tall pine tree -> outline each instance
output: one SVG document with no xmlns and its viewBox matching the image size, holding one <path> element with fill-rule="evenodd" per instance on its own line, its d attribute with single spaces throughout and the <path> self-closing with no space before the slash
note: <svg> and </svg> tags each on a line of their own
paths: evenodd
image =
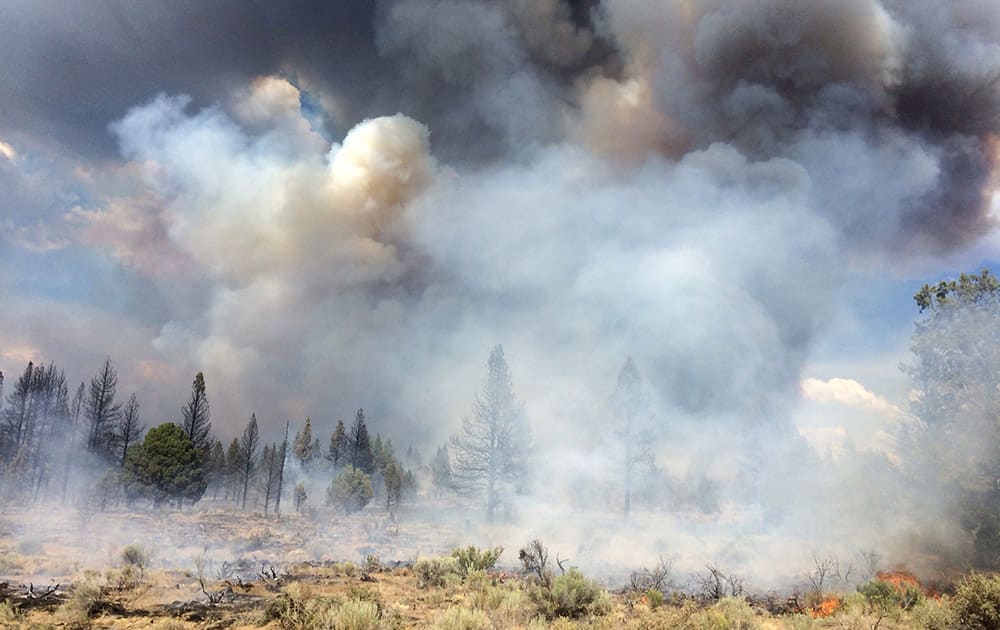
<svg viewBox="0 0 1000 630">
<path fill-rule="evenodd" d="M 342 420 L 339 420 L 337 424 L 334 432 L 331 436 L 327 453 L 325 457 L 336 468 L 343 466 L 347 458 L 348 446 L 348 438 L 345 426 Z"/>
<path fill-rule="evenodd" d="M 355 420 L 348 436 L 349 463 L 352 467 L 370 475 L 375 471 L 375 463 L 363 409 L 358 409 Z"/>
<path fill-rule="evenodd" d="M 120 415 L 121 407 L 115 401 L 118 379 L 117 372 L 114 368 L 109 357 L 107 357 L 99 372 L 91 381 L 87 397 L 84 404 L 85 416 L 88 423 L 88 434 L 87 447 L 90 452 L 111 455 L 114 441 L 114 429 Z"/>
<path fill-rule="evenodd" d="M 211 446 L 209 435 L 211 430 L 209 402 L 207 396 L 204 376 L 202 372 L 198 372 L 192 384 L 192 391 L 190 399 L 182 408 L 182 417 L 181 428 L 198 449 L 207 454 L 208 450 Z"/>
<path fill-rule="evenodd" d="M 524 419 L 523 410 L 513 391 L 511 376 L 502 346 L 498 345 L 491 352 L 487 365 L 487 374 L 475 401 L 472 412 L 463 418 L 461 432 L 450 439 L 454 460 L 452 480 L 455 489 L 464 494 L 482 499 L 485 503 L 487 522 L 493 522 L 497 510 L 505 496 L 523 486 L 527 470 L 527 456 L 530 449 L 530 435 Z"/>
</svg>

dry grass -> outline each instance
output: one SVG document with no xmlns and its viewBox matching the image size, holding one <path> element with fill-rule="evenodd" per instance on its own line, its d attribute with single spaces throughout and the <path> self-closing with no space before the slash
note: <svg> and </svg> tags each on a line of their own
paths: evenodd
<svg viewBox="0 0 1000 630">
<path fill-rule="evenodd" d="M 381 563 L 375 558 L 413 557 L 393 552 L 391 546 L 361 545 L 330 526 L 311 540 L 315 525 L 296 515 L 277 521 L 252 515 L 210 513 L 165 514 L 162 523 L 140 516 L 127 528 L 122 525 L 124 515 L 90 515 L 98 526 L 76 540 L 62 529 L 73 524 L 57 517 L 32 529 L 31 542 L 22 545 L 10 536 L 0 537 L 0 580 L 14 584 L 62 582 L 66 598 L 60 605 L 40 606 L 20 613 L 17 605 L 0 603 L 0 628 L 18 630 L 31 628 L 192 630 L 212 627 L 320 630 L 326 628 L 372 629 L 427 628 L 446 630 L 531 630 L 547 627 L 569 629 L 796 630 L 922 628 L 944 630 L 951 622 L 948 600 L 927 599 L 910 610 L 892 610 L 884 616 L 860 593 L 844 593 L 842 606 L 830 617 L 817 619 L 804 615 L 770 615 L 734 597 L 707 607 L 685 598 L 656 597 L 643 590 L 612 595 L 575 571 L 555 577 L 547 594 L 538 582 L 482 570 L 475 565 L 482 553 L 463 550 L 467 561 L 463 580 L 460 559 L 450 555 L 450 549 L 434 551 L 407 567 Z M 201 567 L 206 592 L 223 595 L 219 604 L 210 605 L 199 583 L 195 558 L 216 557 Z M 264 578 L 259 574 L 273 567 L 275 573 Z M 361 533 L 365 527 L 360 519 L 355 524 Z M 250 553 L 246 548 L 267 545 Z M 90 569 L 80 573 L 78 563 Z"/>
</svg>

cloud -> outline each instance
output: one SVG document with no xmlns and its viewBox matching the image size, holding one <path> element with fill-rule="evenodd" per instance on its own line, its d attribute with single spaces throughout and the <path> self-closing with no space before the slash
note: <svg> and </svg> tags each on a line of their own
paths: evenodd
<svg viewBox="0 0 1000 630">
<path fill-rule="evenodd" d="M 833 378 L 825 381 L 813 378 L 806 378 L 801 381 L 802 394 L 805 399 L 820 402 L 832 402 L 872 412 L 888 420 L 895 422 L 902 422 L 912 418 L 908 413 L 872 392 L 855 380 L 846 378 Z"/>
</svg>

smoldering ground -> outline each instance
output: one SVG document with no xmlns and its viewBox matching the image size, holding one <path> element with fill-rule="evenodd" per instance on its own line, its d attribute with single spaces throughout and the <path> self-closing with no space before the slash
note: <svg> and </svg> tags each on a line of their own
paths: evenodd
<svg viewBox="0 0 1000 630">
<path fill-rule="evenodd" d="M 836 308 L 839 290 L 852 271 L 886 269 L 969 248 L 994 226 L 990 209 L 1000 108 L 1000 11 L 994 3 L 828 2 L 478 2 L 401 0 L 363 9 L 351 6 L 304 25 L 300 12 L 251 56 L 230 35 L 208 38 L 196 54 L 216 60 L 191 75 L 172 62 L 97 101 L 87 125 L 76 126 L 65 111 L 30 108 L 35 101 L 68 102 L 110 80 L 104 74 L 78 83 L 41 82 L 32 64 L 12 64 L 18 89 L 0 132 L 35 147 L 47 135 L 87 160 L 78 137 L 111 137 L 120 157 L 90 158 L 91 179 L 136 175 L 124 186 L 93 186 L 94 196 L 72 211 L 23 219 L 5 208 L 16 226 L 39 225 L 78 247 L 104 249 L 136 278 L 136 294 L 153 293 L 163 308 L 128 323 L 142 342 L 115 360 L 146 368 L 136 388 L 184 390 L 190 373 L 205 371 L 219 433 L 234 436 L 255 410 L 260 418 L 311 417 L 321 436 L 362 405 L 379 432 L 428 451 L 454 431 L 470 405 L 490 347 L 502 342 L 534 432 L 538 483 L 515 511 L 518 532 L 564 537 L 560 527 L 578 527 L 582 540 L 607 530 L 606 557 L 617 557 L 626 538 L 644 555 L 679 553 L 687 564 L 726 559 L 772 577 L 774 549 L 827 547 L 907 546 L 910 532 L 934 519 L 945 503 L 908 501 L 892 466 L 860 457 L 826 461 L 795 434 L 802 367 Z M 650 484 L 667 489 L 634 524 L 591 516 L 614 505 L 613 491 L 590 493 L 587 486 L 614 485 L 617 452 L 606 428 L 613 411 L 607 404 L 619 366 L 631 354 L 642 371 L 655 412 L 661 471 Z M 38 336 L 45 326 L 13 321 L 4 336 L 58 359 L 61 350 Z M 177 4 L 154 39 L 167 42 L 206 10 Z M 152 21 L 127 11 L 118 17 L 96 16 L 98 32 L 119 33 Z M 695 559 L 685 553 L 714 546 L 696 534 L 706 517 L 718 524 L 720 551 Z M 64 18 L 22 7 L 27 23 L 51 35 Z M 103 357 L 102 334 L 69 341 L 75 356 Z M 686 480 L 714 511 L 676 504 Z M 0 162 L 18 192 L 32 189 L 17 169 Z M 725 540 L 761 540 L 733 551 Z M 81 34 L 59 47 L 88 46 Z M 109 62 L 136 71 L 120 54 Z"/>
</svg>

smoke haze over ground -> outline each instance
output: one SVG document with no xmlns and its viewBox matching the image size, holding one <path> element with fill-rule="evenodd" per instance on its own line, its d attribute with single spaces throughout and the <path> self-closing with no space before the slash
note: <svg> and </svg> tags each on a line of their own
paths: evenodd
<svg viewBox="0 0 1000 630">
<path fill-rule="evenodd" d="M 730 2 L 716 1 L 413 0 L 259 5 L 181 1 L 155 8 L 123 2 L 95 6 L 1 0 L 0 57 L 0 264 L 0 368 L 11 377 L 29 359 L 60 362 L 74 382 L 90 377 L 108 353 L 156 423 L 174 419 L 195 371 L 206 373 L 216 433 L 233 438 L 255 411 L 268 438 L 309 415 L 324 445 L 335 423 L 364 406 L 373 429 L 429 453 L 455 431 L 471 404 L 490 348 L 501 342 L 534 432 L 541 485 L 522 509 L 525 532 L 545 533 L 588 496 L 612 503 L 615 455 L 607 434 L 608 401 L 624 358 L 633 356 L 654 404 L 657 462 L 673 481 L 652 483 L 679 505 L 745 500 L 761 513 L 733 516 L 732 532 L 768 531 L 748 556 L 769 557 L 786 529 L 875 545 L 898 544 L 914 522 L 888 520 L 896 488 L 870 483 L 884 461 L 905 461 L 896 437 L 913 422 L 901 397 L 887 402 L 859 373 L 809 374 L 815 363 L 849 365 L 854 358 L 820 343 L 844 330 L 905 341 L 914 315 L 904 288 L 903 315 L 881 322 L 843 323 L 859 306 L 844 298 L 857 283 L 913 284 L 955 269 L 956 261 L 996 261 L 996 165 L 1000 127 L 1000 5 L 990 0 L 954 3 L 883 0 Z M 662 523 L 644 515 L 636 527 L 655 540 Z M 663 540 L 663 549 L 692 546 L 687 533 Z"/>
</svg>

